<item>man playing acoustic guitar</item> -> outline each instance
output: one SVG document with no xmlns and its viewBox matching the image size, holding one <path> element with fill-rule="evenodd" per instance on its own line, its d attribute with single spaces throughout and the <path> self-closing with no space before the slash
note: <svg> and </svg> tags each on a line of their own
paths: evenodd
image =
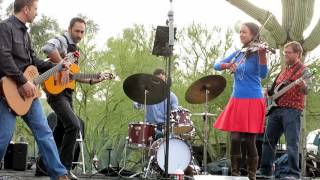
<svg viewBox="0 0 320 180">
<path fill-rule="evenodd" d="M 62 137 L 57 144 L 60 151 L 60 158 L 63 164 L 68 170 L 70 180 L 71 179 L 77 179 L 77 177 L 70 171 L 71 169 L 75 151 L 76 141 L 80 128 L 81 130 L 80 122 L 73 109 L 72 99 L 73 91 L 72 85 L 67 89 L 68 85 L 62 85 L 56 84 L 54 79 L 59 78 L 69 81 L 70 78 L 68 73 L 62 72 L 59 76 L 59 73 L 56 77 L 52 77 L 52 82 L 51 86 L 44 84 L 48 99 L 47 100 L 49 104 L 54 111 L 57 115 L 58 120 L 56 129 L 62 130 L 62 132 L 54 132 L 54 134 L 60 134 L 59 137 Z M 42 49 L 54 63 L 60 63 L 63 59 L 67 53 L 73 52 L 78 50 L 77 44 L 81 41 L 85 34 L 86 24 L 85 20 L 78 17 L 74 17 L 70 22 L 67 32 L 60 36 L 54 38 L 48 41 L 48 42 Z M 98 74 L 95 76 L 91 76 L 77 79 L 78 82 L 85 83 L 94 84 L 102 81 L 108 78 L 103 74 Z M 74 69 L 78 69 L 77 67 L 78 62 L 76 62 L 70 66 L 70 72 L 75 67 Z M 56 91 L 54 87 L 59 88 L 63 91 Z M 75 85 L 73 80 L 72 84 Z"/>
<path fill-rule="evenodd" d="M 46 76 L 53 72 L 62 70 L 64 66 L 65 70 L 70 64 L 66 63 L 55 66 L 53 63 L 44 61 L 39 59 L 34 52 L 31 46 L 31 40 L 27 30 L 26 23 L 32 23 L 37 14 L 38 0 L 14 0 L 14 14 L 0 23 L 0 76 L 1 80 L 0 111 L 0 161 L 4 156 L 8 145 L 13 135 L 16 119 L 16 115 L 20 115 L 32 131 L 38 145 L 39 151 L 43 156 L 44 162 L 48 170 L 51 180 L 65 180 L 69 178 L 66 176 L 67 171 L 60 161 L 56 145 L 53 139 L 52 132 L 49 127 L 40 102 L 38 98 L 40 94 L 36 86 L 44 80 Z M 43 74 L 39 76 L 38 70 Z M 20 101 L 20 105 L 15 103 Z"/>
</svg>

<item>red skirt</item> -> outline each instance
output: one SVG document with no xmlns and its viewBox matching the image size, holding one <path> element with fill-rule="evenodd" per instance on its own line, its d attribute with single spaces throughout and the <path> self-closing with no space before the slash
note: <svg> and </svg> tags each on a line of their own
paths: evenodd
<svg viewBox="0 0 320 180">
<path fill-rule="evenodd" d="M 231 98 L 228 103 L 223 112 L 219 116 L 213 126 L 214 128 L 225 131 L 234 132 L 262 133 L 264 132 L 265 118 L 266 108 L 265 99 L 263 98 L 248 99 L 236 98 Z"/>
</svg>

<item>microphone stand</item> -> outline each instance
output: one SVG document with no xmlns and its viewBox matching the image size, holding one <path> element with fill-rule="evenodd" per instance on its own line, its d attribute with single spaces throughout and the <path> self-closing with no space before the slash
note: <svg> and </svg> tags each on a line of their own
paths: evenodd
<svg viewBox="0 0 320 180">
<path fill-rule="evenodd" d="M 166 178 L 169 177 L 168 171 L 169 157 L 169 143 L 170 121 L 171 101 L 170 95 L 171 91 L 170 92 L 171 86 L 171 63 L 173 51 L 174 41 L 174 33 L 173 16 L 174 12 L 173 11 L 172 4 L 172 0 L 170 0 L 171 7 L 169 12 L 168 13 L 168 20 L 169 34 L 168 49 L 169 53 L 167 67 L 167 87 L 168 85 L 167 94 L 167 98 L 166 125 L 166 132 L 165 136 L 166 140 L 165 157 L 165 166 L 164 164 L 165 170 L 165 176 Z"/>
</svg>

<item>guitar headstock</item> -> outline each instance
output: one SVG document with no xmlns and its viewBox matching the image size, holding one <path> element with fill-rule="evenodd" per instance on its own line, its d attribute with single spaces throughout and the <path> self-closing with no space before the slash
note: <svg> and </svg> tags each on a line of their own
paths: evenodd
<svg viewBox="0 0 320 180">
<path fill-rule="evenodd" d="M 302 78 L 306 80 L 306 79 L 310 79 L 311 78 L 316 74 L 317 70 L 318 69 L 312 68 L 313 69 L 307 68 L 302 72 Z"/>
<path fill-rule="evenodd" d="M 72 52 L 68 53 L 65 57 L 65 60 L 71 62 L 69 63 L 73 63 L 77 61 L 80 57 L 80 52 L 78 51 L 74 51 L 76 52 Z"/>
<path fill-rule="evenodd" d="M 101 72 L 99 75 L 102 80 L 108 80 L 115 79 L 116 76 L 112 73 L 108 72 Z"/>
</svg>

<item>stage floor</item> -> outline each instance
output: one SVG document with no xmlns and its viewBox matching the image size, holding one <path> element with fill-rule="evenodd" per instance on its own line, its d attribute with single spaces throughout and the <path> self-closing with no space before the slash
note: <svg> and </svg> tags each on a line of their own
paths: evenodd
<svg viewBox="0 0 320 180">
<path fill-rule="evenodd" d="M 34 176 L 34 170 L 20 171 L 4 170 L 0 170 L 0 180 L 50 180 L 50 178 L 48 177 L 43 177 L 45 176 L 40 177 Z M 196 175 L 191 179 L 197 180 L 213 180 L 211 179 L 218 180 L 246 180 L 249 178 L 245 177 L 234 177 L 228 176 L 208 175 Z M 80 180 L 99 180 L 103 179 L 112 180 L 123 179 L 127 179 L 129 178 L 128 177 L 113 177 L 107 176 L 100 174 L 95 175 L 91 177 L 90 178 L 90 174 L 86 175 L 76 175 L 78 176 Z M 130 178 L 128 179 L 137 180 L 141 178 Z M 309 180 L 312 178 L 303 178 L 303 180 Z M 314 178 L 316 179 L 320 179 L 320 178 Z M 190 179 L 192 178 L 187 178 Z"/>
<path fill-rule="evenodd" d="M 4 170 L 0 170 L 0 180 L 50 180 L 50 178 L 45 176 L 41 176 L 41 177 L 34 176 L 34 170 L 20 171 Z M 103 179 L 112 180 L 123 179 L 125 178 L 117 177 L 111 177 L 100 174 L 95 175 L 91 177 L 90 178 L 90 174 L 86 175 L 79 175 L 77 174 L 80 180 L 99 180 Z M 132 179 L 139 179 L 137 178 L 129 178 Z"/>
</svg>

